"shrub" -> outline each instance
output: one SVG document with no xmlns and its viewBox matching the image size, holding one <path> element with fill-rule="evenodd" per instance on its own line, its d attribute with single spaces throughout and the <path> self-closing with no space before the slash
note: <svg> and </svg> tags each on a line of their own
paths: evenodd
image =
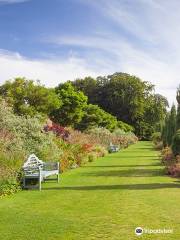
<svg viewBox="0 0 180 240">
<path fill-rule="evenodd" d="M 158 150 L 162 150 L 164 146 L 162 141 L 160 142 L 159 142 L 155 145 L 155 149 Z"/>
<path fill-rule="evenodd" d="M 70 133 L 70 135 L 68 139 L 67 140 L 68 143 L 73 144 L 82 144 L 80 145 L 86 144 L 97 145 L 99 143 L 98 139 L 94 138 L 95 137 L 89 134 L 87 133 L 89 132 L 82 132 L 77 130 L 71 129 L 73 128 L 68 128 L 68 130 Z"/>
<path fill-rule="evenodd" d="M 5 159 L 4 156 L 1 155 L 0 162 L 0 196 L 3 195 L 8 195 L 20 190 L 20 186 L 18 177 L 18 173 L 17 169 L 19 169 L 19 164 L 17 163 L 20 163 L 21 156 L 19 156 L 20 158 L 18 159 L 8 159 L 7 155 Z M 7 160 L 5 161 L 9 160 L 6 165 L 5 162 L 2 160 Z M 15 160 L 19 160 L 20 161 L 15 161 Z M 11 157 L 10 154 L 9 157 Z M 13 165 L 12 163 L 13 161 Z"/>
<path fill-rule="evenodd" d="M 153 142 L 156 150 L 162 150 L 164 146 L 162 139 L 162 135 L 161 132 L 156 132 L 152 134 L 151 139 Z"/>
<path fill-rule="evenodd" d="M 81 120 L 75 127 L 78 129 L 83 131 L 94 127 L 102 127 L 106 128 L 111 131 L 115 129 L 117 126 L 118 122 L 116 118 L 107 112 L 106 112 L 97 105 L 89 104 L 84 108 L 84 115 Z"/>
<path fill-rule="evenodd" d="M 32 80 L 28 80 L 24 78 L 17 78 L 12 81 L 7 81 L 2 85 L 0 87 L 0 95 L 4 97 L 12 106 L 15 113 L 21 115 L 26 115 L 33 116 L 38 113 L 39 113 L 43 115 L 49 114 L 52 110 L 58 109 L 61 104 L 61 102 L 58 97 L 55 93 L 54 89 L 47 88 L 42 85 L 41 85 L 39 81 L 33 82 Z"/>
<path fill-rule="evenodd" d="M 163 149 L 161 155 L 162 153 L 162 163 L 167 166 L 174 164 L 175 158 L 173 153 L 170 147 L 167 147 Z"/>
<path fill-rule="evenodd" d="M 120 121 L 118 121 L 118 125 L 117 123 L 119 129 L 121 129 L 126 132 L 133 132 L 134 131 L 134 127 L 124 122 Z"/>
<path fill-rule="evenodd" d="M 96 145 L 92 147 L 92 151 L 96 153 L 97 157 L 102 157 L 106 156 L 108 152 L 105 147 L 104 147 L 100 145 Z"/>
<path fill-rule="evenodd" d="M 53 133 L 46 133 L 42 131 L 42 123 L 38 117 L 28 117 L 18 116 L 13 113 L 11 108 L 3 101 L 1 101 L 0 110 L 0 172 L 0 176 L 1 186 L 0 195 L 9 193 L 13 191 L 14 193 L 16 186 L 18 190 L 19 183 L 18 178 L 22 166 L 24 161 L 30 153 L 34 153 L 40 158 L 46 161 L 54 161 L 59 160 L 61 154 L 61 150 L 58 146 L 57 141 Z"/>
<path fill-rule="evenodd" d="M 82 165 L 85 161 L 87 157 L 87 154 L 83 148 L 82 145 L 78 144 L 70 144 L 66 142 L 62 142 L 61 145 L 62 151 L 63 149 L 63 154 L 61 155 L 60 162 L 61 170 L 62 172 L 69 168 L 74 168 L 75 166 L 78 167 Z"/>
<path fill-rule="evenodd" d="M 137 138 L 133 133 L 129 132 L 124 132 L 123 130 L 119 129 L 117 129 L 113 132 L 112 133 L 108 130 L 104 128 L 95 128 L 87 131 L 87 132 L 92 138 L 96 139 L 96 140 L 99 144 L 103 146 L 107 149 L 110 143 L 117 145 L 119 145 L 121 149 L 122 148 L 127 147 L 131 144 L 135 143 L 138 139 Z"/>
<path fill-rule="evenodd" d="M 90 153 L 88 156 L 88 162 L 93 162 L 97 157 L 95 153 Z"/>
<path fill-rule="evenodd" d="M 89 134 L 92 138 L 96 139 L 97 142 L 107 148 L 111 142 L 115 143 L 116 139 L 110 131 L 104 128 L 94 128 L 89 130 L 88 129 L 87 134 Z"/>
<path fill-rule="evenodd" d="M 54 123 L 50 120 L 48 120 L 46 125 L 44 127 L 44 131 L 47 132 L 51 132 L 49 131 L 53 132 L 57 137 L 63 138 L 61 139 L 66 140 L 69 138 L 70 132 L 65 128 L 59 125 Z"/>
<path fill-rule="evenodd" d="M 174 155 L 170 147 L 167 147 L 162 150 L 162 161 L 166 168 L 167 173 L 172 176 L 175 177 L 180 177 L 180 155 L 176 155 L 176 156 Z"/>
<path fill-rule="evenodd" d="M 4 132 L 9 134 L 9 146 L 13 147 L 12 152 L 16 149 L 23 150 L 27 156 L 31 153 L 35 153 L 38 157 L 49 161 L 54 160 L 58 160 L 60 152 L 55 142 L 55 137 L 53 133 L 44 133 L 42 130 L 42 124 L 39 118 L 35 117 L 31 118 L 31 117 L 18 116 L 13 113 L 11 109 L 7 106 L 5 102 L 2 102 L 0 109 L 0 131 L 4 133 Z M 4 136 L 2 136 L 2 141 L 4 141 Z"/>
<path fill-rule="evenodd" d="M 175 135 L 172 142 L 172 150 L 175 156 L 178 155 L 180 155 L 180 130 L 178 130 Z"/>
<path fill-rule="evenodd" d="M 153 142 L 156 146 L 159 142 L 163 141 L 161 139 L 161 132 L 155 132 L 154 134 L 153 132 L 152 139 Z"/>
<path fill-rule="evenodd" d="M 168 174 L 169 174 L 174 177 L 180 177 L 180 163 L 177 163 L 171 166 L 168 166 L 167 168 Z"/>
<path fill-rule="evenodd" d="M 77 130 L 73 130 L 72 128 L 68 128 L 68 130 L 70 134 L 67 140 L 60 143 L 60 148 L 62 149 L 63 153 L 60 160 L 61 166 L 61 171 L 64 171 L 69 168 L 73 168 L 78 167 L 87 162 L 92 160 L 92 161 L 97 157 L 102 157 L 106 155 L 107 153 L 106 149 L 100 144 L 97 138 L 94 138 L 94 136 L 89 134 L 83 133 Z"/>
<path fill-rule="evenodd" d="M 12 194 L 20 190 L 21 189 L 20 186 L 19 182 L 15 179 L 10 179 L 2 180 L 1 178 L 0 183 L 0 196 L 3 196 Z"/>
<path fill-rule="evenodd" d="M 114 134 L 117 138 L 117 145 L 119 142 L 120 147 L 127 147 L 132 144 L 138 141 L 138 139 L 135 135 L 134 133 L 130 132 L 124 132 L 124 131 L 120 129 L 116 129 L 113 133 L 113 136 Z"/>
</svg>

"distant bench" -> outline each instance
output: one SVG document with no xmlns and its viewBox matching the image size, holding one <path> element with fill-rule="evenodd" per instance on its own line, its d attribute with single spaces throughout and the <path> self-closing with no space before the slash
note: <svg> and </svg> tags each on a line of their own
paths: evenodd
<svg viewBox="0 0 180 240">
<path fill-rule="evenodd" d="M 38 158 L 35 154 L 31 154 L 26 161 L 23 166 L 23 188 L 37 188 L 37 187 L 31 184 L 32 183 L 35 181 L 38 182 L 38 188 L 40 191 L 41 189 L 41 184 L 43 181 L 50 180 L 57 180 L 58 183 L 59 181 L 59 162 L 44 162 Z M 53 176 L 51 175 L 56 175 L 56 178 L 48 178 L 49 176 Z"/>
<path fill-rule="evenodd" d="M 108 150 L 109 154 L 110 153 L 118 152 L 120 149 L 118 145 L 116 145 L 110 144 Z"/>
</svg>

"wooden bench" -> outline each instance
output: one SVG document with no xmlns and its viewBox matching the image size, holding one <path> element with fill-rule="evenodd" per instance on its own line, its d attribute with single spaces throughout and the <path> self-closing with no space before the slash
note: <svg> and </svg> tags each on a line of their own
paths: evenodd
<svg viewBox="0 0 180 240">
<path fill-rule="evenodd" d="M 31 154 L 26 161 L 23 166 L 23 188 L 27 189 L 30 188 L 37 188 L 37 186 L 30 184 L 37 181 L 38 189 L 41 190 L 41 184 L 43 181 L 50 180 L 57 180 L 58 183 L 59 181 L 59 162 L 44 162 L 38 158 L 35 154 Z M 51 175 L 56 175 L 56 178 L 48 178 L 49 176 L 53 176 Z"/>
<path fill-rule="evenodd" d="M 109 154 L 110 153 L 118 152 L 120 150 L 118 145 L 116 145 L 110 144 L 108 150 Z"/>
</svg>

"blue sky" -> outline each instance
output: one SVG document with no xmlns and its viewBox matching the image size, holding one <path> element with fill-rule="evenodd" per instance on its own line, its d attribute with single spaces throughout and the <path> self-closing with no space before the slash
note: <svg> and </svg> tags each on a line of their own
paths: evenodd
<svg viewBox="0 0 180 240">
<path fill-rule="evenodd" d="M 0 0 L 0 84 L 6 80 L 19 76 L 23 76 L 33 79 L 39 79 L 48 86 L 55 86 L 59 83 L 70 79 L 74 79 L 79 77 L 104 75 L 113 73 L 119 71 L 126 72 L 137 76 L 156 85 L 157 91 L 166 96 L 172 104 L 175 99 L 176 89 L 180 82 L 179 76 L 180 58 L 180 30 L 179 26 L 180 18 L 180 1 L 175 0 L 76 0 Z"/>
</svg>

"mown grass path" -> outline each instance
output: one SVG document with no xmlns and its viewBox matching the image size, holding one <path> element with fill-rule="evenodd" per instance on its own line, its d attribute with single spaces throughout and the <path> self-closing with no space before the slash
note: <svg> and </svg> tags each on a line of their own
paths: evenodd
<svg viewBox="0 0 180 240">
<path fill-rule="evenodd" d="M 54 183 L 44 183 L 42 192 L 34 191 L 23 191 L 10 197 L 6 197 L 0 200 L 0 239 L 5 240 L 79 240 L 107 239 L 110 240 L 152 239 L 180 239 L 180 184 L 178 180 L 165 175 L 162 167 L 159 162 L 158 156 L 158 152 L 154 151 L 150 142 L 140 142 L 127 149 L 100 159 L 81 168 L 67 172 L 62 175 L 62 179 L 60 184 Z M 165 228 L 174 230 L 174 234 L 164 235 L 151 235 L 145 234 L 139 237 L 135 236 L 134 230 L 137 226 L 154 229 Z"/>
</svg>

